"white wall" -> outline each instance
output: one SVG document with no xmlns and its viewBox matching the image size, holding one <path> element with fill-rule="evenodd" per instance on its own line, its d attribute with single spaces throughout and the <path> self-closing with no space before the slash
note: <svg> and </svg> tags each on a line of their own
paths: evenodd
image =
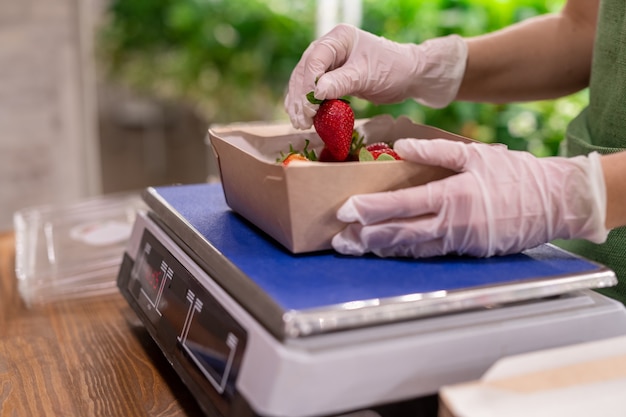
<svg viewBox="0 0 626 417">
<path fill-rule="evenodd" d="M 91 52 L 93 38 L 91 31 L 94 0 L 0 0 L 0 230 L 12 229 L 12 213 L 21 208 L 33 205 L 63 203 L 99 193 L 101 183 L 96 125 L 95 98 Z"/>
</svg>

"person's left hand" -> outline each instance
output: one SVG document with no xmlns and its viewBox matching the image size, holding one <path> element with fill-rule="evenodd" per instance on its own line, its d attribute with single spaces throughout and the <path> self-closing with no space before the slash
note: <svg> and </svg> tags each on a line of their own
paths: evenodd
<svg viewBox="0 0 626 417">
<path fill-rule="evenodd" d="M 313 90 L 314 97 L 321 100 L 339 98 L 346 95 L 358 97 L 378 104 L 400 102 L 410 97 L 427 106 L 438 108 L 447 106 L 456 96 L 464 75 L 468 51 L 466 41 L 458 35 L 451 35 L 430 39 L 420 44 L 395 42 L 346 24 L 340 24 L 309 46 L 292 72 L 284 105 L 293 126 L 299 129 L 310 129 L 319 106 L 308 101 L 307 94 Z"/>
<path fill-rule="evenodd" d="M 597 243 L 604 242 L 608 233 L 605 227 L 606 209 L 606 192 L 600 158 L 597 153 L 573 158 L 538 158 L 527 152 L 510 151 L 504 146 L 496 146 L 479 143 L 470 144 L 442 139 L 425 140 L 403 139 L 395 142 L 394 149 L 406 161 L 449 168 L 459 173 L 449 177 L 420 186 L 395 191 L 352 196 L 339 208 L 337 218 L 349 225 L 334 237 L 331 245 L 341 254 L 360 255 L 370 252 L 383 257 L 391 256 L 426 257 L 454 253 L 483 257 L 516 253 L 554 239 L 584 238 Z"/>
</svg>

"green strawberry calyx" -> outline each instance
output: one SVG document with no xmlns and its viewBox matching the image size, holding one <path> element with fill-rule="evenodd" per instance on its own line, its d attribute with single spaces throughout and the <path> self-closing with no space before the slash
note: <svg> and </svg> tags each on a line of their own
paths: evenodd
<svg viewBox="0 0 626 417">
<path fill-rule="evenodd" d="M 310 161 L 317 161 L 318 157 L 313 149 L 307 149 L 310 143 L 310 139 L 305 139 L 305 144 L 304 148 L 300 151 L 295 149 L 291 143 L 289 146 L 289 152 L 286 154 L 281 151 L 279 156 L 275 161 L 279 163 L 282 162 L 286 159 L 293 154 L 298 154 L 303 156 Z"/>
<path fill-rule="evenodd" d="M 374 161 L 374 158 L 371 152 L 369 152 L 365 147 L 361 147 L 359 151 L 358 156 L 358 160 L 361 162 Z"/>
<path fill-rule="evenodd" d="M 324 100 L 322 100 L 315 98 L 313 90 L 306 95 L 306 96 L 309 102 L 313 104 L 319 104 L 323 103 Z"/>
<path fill-rule="evenodd" d="M 359 162 L 382 161 L 395 161 L 396 159 L 392 156 L 386 153 L 382 153 L 375 158 L 373 154 L 365 147 L 361 147 L 358 153 L 358 158 Z"/>
<path fill-rule="evenodd" d="M 306 94 L 306 96 L 308 101 L 313 104 L 321 104 L 326 101 L 328 100 L 324 99 L 319 99 L 315 98 L 314 93 L 314 91 L 312 91 Z M 341 98 L 337 99 L 340 100 L 350 105 L 350 101 L 346 98 Z"/>
</svg>

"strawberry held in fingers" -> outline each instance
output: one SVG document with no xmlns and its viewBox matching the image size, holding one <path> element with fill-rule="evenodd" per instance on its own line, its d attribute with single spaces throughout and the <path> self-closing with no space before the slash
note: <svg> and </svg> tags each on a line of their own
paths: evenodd
<svg viewBox="0 0 626 417">
<path fill-rule="evenodd" d="M 354 113 L 348 102 L 342 99 L 331 99 L 321 100 L 315 99 L 312 92 L 306 96 L 313 104 L 321 104 L 313 120 L 313 124 L 316 131 L 324 143 L 327 150 L 331 155 L 333 159 L 339 162 L 346 160 L 350 152 L 354 127 Z"/>
<path fill-rule="evenodd" d="M 342 162 L 337 160 L 326 146 L 321 150 L 320 155 L 318 160 L 321 162 Z"/>
</svg>

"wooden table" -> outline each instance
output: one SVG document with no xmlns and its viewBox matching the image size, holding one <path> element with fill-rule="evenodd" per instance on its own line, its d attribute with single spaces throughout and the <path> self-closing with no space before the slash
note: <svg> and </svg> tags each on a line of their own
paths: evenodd
<svg viewBox="0 0 626 417">
<path fill-rule="evenodd" d="M 120 294 L 112 294 L 105 297 L 58 302 L 28 309 L 18 294 L 15 275 L 15 260 L 14 235 L 10 232 L 0 232 L 0 417 L 14 416 L 201 416 L 202 412 L 189 392 L 175 373 L 147 332 Z"/>
<path fill-rule="evenodd" d="M 19 295 L 16 284 L 14 234 L 9 232 L 0 232 L 0 417 L 17 416 L 109 417 L 158 416 L 203 416 L 201 409 L 122 296 L 116 293 L 103 297 L 63 301 L 27 308 Z M 438 400 L 436 395 L 406 402 L 401 405 L 381 406 L 377 410 L 382 417 L 395 417 L 409 414 L 418 417 L 433 417 L 437 415 Z"/>
</svg>

